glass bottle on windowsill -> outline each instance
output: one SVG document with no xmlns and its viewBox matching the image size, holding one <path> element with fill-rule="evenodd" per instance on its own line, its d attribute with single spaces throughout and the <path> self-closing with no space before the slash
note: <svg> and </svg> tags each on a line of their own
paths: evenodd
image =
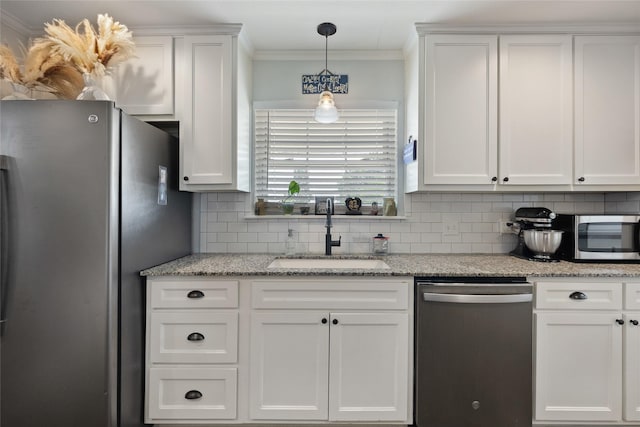
<svg viewBox="0 0 640 427">
<path fill-rule="evenodd" d="M 297 244 L 293 236 L 293 229 L 288 229 L 288 234 L 287 239 L 285 243 L 285 255 L 290 256 L 292 256 L 296 254 L 296 244 Z"/>
</svg>

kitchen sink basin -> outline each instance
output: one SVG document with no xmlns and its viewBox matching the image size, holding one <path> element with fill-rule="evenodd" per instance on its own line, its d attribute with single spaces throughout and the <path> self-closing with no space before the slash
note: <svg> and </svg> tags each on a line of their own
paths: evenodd
<svg viewBox="0 0 640 427">
<path fill-rule="evenodd" d="M 303 270 L 320 269 L 365 269 L 370 270 L 391 269 L 384 261 L 377 259 L 353 259 L 349 258 L 345 259 L 329 258 L 277 258 L 267 267 L 270 269 L 299 269 Z"/>
</svg>

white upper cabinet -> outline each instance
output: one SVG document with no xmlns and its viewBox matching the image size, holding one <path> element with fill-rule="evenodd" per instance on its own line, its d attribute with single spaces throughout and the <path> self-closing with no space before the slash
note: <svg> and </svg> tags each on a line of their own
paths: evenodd
<svg viewBox="0 0 640 427">
<path fill-rule="evenodd" d="M 170 115 L 174 114 L 173 36 L 142 36 L 134 38 L 135 48 L 135 57 L 119 65 L 112 76 L 114 97 L 118 106 L 130 115 Z"/>
<path fill-rule="evenodd" d="M 231 142 L 232 98 L 233 70 L 232 41 L 230 36 L 189 36 L 184 39 L 185 74 L 183 83 L 185 95 L 183 125 L 181 131 L 181 137 L 186 143 L 183 150 L 182 171 L 183 180 L 188 184 L 232 184 Z"/>
<path fill-rule="evenodd" d="M 640 36 L 575 36 L 575 181 L 577 185 L 611 184 L 615 185 L 640 184 Z"/>
<path fill-rule="evenodd" d="M 180 189 L 188 191 L 248 191 L 250 187 L 250 144 L 248 121 L 250 100 L 248 91 L 244 90 L 249 83 L 247 75 L 248 61 L 244 52 L 238 44 L 237 34 L 223 34 L 219 35 L 192 35 L 184 37 L 183 44 L 184 77 L 181 83 L 184 93 L 180 132 L 181 144 Z"/>
<path fill-rule="evenodd" d="M 497 174 L 497 36 L 455 35 L 429 35 L 424 38 L 424 74 L 422 94 L 424 104 L 423 125 L 424 150 L 420 161 L 424 162 L 424 184 L 492 184 Z"/>
<path fill-rule="evenodd" d="M 572 36 L 544 35 L 425 35 L 424 48 L 424 181 L 426 185 L 438 184 L 487 185 L 529 185 L 572 184 Z"/>
<path fill-rule="evenodd" d="M 563 28 L 559 26 L 449 26 L 434 24 L 416 24 L 419 42 L 407 55 L 405 63 L 413 72 L 407 72 L 407 93 L 418 92 L 418 103 L 409 97 L 407 101 L 407 134 L 418 134 L 418 161 L 405 166 L 405 191 L 558 191 L 627 191 L 640 189 L 640 33 L 637 28 L 626 26 Z"/>
<path fill-rule="evenodd" d="M 499 118 L 499 182 L 503 185 L 537 185 L 572 184 L 572 38 L 567 35 L 500 35 L 499 64 Z"/>
</svg>

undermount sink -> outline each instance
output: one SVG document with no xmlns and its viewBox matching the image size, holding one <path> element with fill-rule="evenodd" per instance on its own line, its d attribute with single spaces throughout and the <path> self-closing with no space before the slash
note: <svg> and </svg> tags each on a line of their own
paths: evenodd
<svg viewBox="0 0 640 427">
<path fill-rule="evenodd" d="M 364 259 L 314 258 L 277 258 L 267 267 L 270 269 L 366 269 L 368 270 L 391 269 L 384 261 L 377 259 Z"/>
</svg>

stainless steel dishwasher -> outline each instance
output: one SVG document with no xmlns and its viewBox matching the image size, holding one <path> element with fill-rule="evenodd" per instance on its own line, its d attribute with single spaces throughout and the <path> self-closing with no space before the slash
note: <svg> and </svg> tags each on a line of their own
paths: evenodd
<svg viewBox="0 0 640 427">
<path fill-rule="evenodd" d="M 419 427 L 519 427 L 532 426 L 532 285 L 520 277 L 481 278 L 475 277 L 444 278 L 440 277 L 421 277 L 415 279 L 416 298 L 415 353 L 415 425 Z"/>
</svg>

